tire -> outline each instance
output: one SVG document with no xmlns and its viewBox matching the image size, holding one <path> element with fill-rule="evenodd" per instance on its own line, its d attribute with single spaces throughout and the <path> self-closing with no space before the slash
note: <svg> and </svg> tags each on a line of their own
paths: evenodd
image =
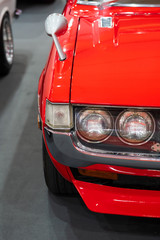
<svg viewBox="0 0 160 240">
<path fill-rule="evenodd" d="M 3 76 L 9 73 L 9 72 L 11 68 L 13 63 L 14 51 L 13 36 L 12 32 L 11 23 L 9 17 L 10 16 L 6 13 L 3 18 L 0 30 L 0 75 Z"/>
<path fill-rule="evenodd" d="M 77 193 L 77 192 L 73 184 L 64 179 L 61 175 L 57 170 L 53 164 L 49 156 L 45 146 L 44 139 L 42 143 L 43 151 L 43 164 L 45 181 L 47 186 L 51 193 L 59 195 L 61 194 L 66 195 L 73 194 Z"/>
</svg>

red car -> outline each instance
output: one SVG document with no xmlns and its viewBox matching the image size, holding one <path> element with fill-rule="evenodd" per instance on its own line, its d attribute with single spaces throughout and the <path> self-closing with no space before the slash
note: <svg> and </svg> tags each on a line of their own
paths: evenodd
<svg viewBox="0 0 160 240">
<path fill-rule="evenodd" d="M 43 134 L 43 151 L 44 173 L 47 186 L 52 193 L 61 194 L 74 193 L 77 189 L 88 208 L 93 211 L 101 213 L 154 217 L 160 217 L 160 65 L 160 1 L 152 0 L 121 0 L 117 1 L 101 0 L 68 0 L 62 14 L 53 14 L 48 17 L 45 24 L 47 34 L 53 37 L 53 43 L 48 60 L 39 80 L 38 97 L 38 105 L 39 111 L 38 122 Z"/>
</svg>

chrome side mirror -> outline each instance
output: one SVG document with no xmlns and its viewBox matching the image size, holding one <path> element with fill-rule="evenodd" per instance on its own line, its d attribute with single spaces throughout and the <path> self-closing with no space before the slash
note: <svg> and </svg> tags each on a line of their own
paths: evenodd
<svg viewBox="0 0 160 240">
<path fill-rule="evenodd" d="M 63 51 L 58 39 L 57 36 L 63 35 L 66 31 L 68 27 L 68 24 L 67 19 L 61 14 L 55 13 L 48 16 L 45 22 L 45 27 L 46 33 L 50 36 L 52 36 L 61 61 L 62 61 L 66 59 L 66 55 Z"/>
</svg>

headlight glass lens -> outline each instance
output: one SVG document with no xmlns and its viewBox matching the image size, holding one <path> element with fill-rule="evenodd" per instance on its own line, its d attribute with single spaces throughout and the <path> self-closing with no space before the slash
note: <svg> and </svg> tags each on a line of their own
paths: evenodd
<svg viewBox="0 0 160 240">
<path fill-rule="evenodd" d="M 76 119 L 76 123 L 77 131 L 78 135 L 83 139 L 90 142 L 101 142 L 105 140 L 109 137 L 112 132 L 113 126 L 113 120 L 109 112 L 105 111 L 106 110 L 91 109 L 87 109 L 85 110 L 81 110 L 78 114 Z"/>
<path fill-rule="evenodd" d="M 128 144 L 139 145 L 144 143 L 147 141 L 152 137 L 155 130 L 155 123 L 153 118 L 151 114 L 147 112 L 137 111 L 135 110 L 131 111 L 133 110 L 129 111 L 126 111 L 121 113 L 118 117 L 116 123 L 116 129 L 117 133 L 121 140 Z"/>
</svg>

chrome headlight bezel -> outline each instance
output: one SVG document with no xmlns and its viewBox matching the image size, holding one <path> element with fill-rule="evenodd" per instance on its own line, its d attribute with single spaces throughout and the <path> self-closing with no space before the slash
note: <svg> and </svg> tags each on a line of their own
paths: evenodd
<svg viewBox="0 0 160 240">
<path fill-rule="evenodd" d="M 109 111 L 103 108 L 91 108 L 87 107 L 82 109 L 76 114 L 75 123 L 75 127 L 76 133 L 79 137 L 80 138 L 85 141 L 89 143 L 101 143 L 107 140 L 111 135 L 113 131 L 114 127 L 113 118 Z M 80 115 L 85 114 L 86 112 L 86 117 L 90 115 L 94 114 L 100 117 L 105 121 L 107 121 L 107 116 L 110 122 L 110 129 L 108 129 L 108 132 L 107 130 L 105 135 L 104 133 L 104 136 L 98 139 L 93 139 L 93 138 L 88 136 L 84 134 L 82 134 L 82 131 L 80 129 L 80 125 L 79 121 Z"/>
<path fill-rule="evenodd" d="M 127 109 L 121 112 L 120 113 L 117 117 L 115 123 L 115 130 L 118 137 L 122 142 L 128 145 L 136 146 L 145 144 L 145 143 L 149 142 L 149 141 L 153 136 L 154 135 L 156 126 L 155 121 L 152 115 L 152 114 L 147 111 L 132 109 Z M 121 133 L 119 132 L 121 131 L 119 126 L 117 126 L 121 123 L 120 122 L 121 117 L 126 113 L 132 113 L 134 116 L 134 114 L 138 116 L 139 114 L 139 116 L 143 114 L 148 115 L 148 116 L 150 119 L 152 123 L 151 125 L 152 129 L 152 130 L 149 136 L 145 136 L 147 137 L 143 139 L 138 141 L 137 139 L 137 142 L 131 139 L 129 140 L 126 139 L 128 138 L 123 137 Z"/>
<path fill-rule="evenodd" d="M 121 107 L 101 106 L 82 106 L 80 105 L 76 106 L 75 104 L 75 133 L 79 139 L 80 141 L 80 139 L 84 142 L 88 143 L 93 144 L 92 147 L 96 147 L 96 144 L 101 143 L 109 144 L 108 146 L 126 147 L 133 146 L 133 148 L 140 145 L 144 145 L 144 149 L 148 149 L 149 150 L 148 148 L 152 143 L 157 135 L 156 131 L 157 127 L 157 112 L 159 112 L 159 110 L 158 109 L 146 108 L 133 108 Z M 106 138 L 101 141 L 91 141 L 86 139 L 78 133 L 77 129 L 77 125 L 76 121 L 78 113 L 81 111 L 87 110 L 91 110 L 94 109 L 101 111 L 105 111 L 109 113 L 112 119 L 112 124 L 113 128 L 110 134 Z M 146 113 L 151 119 L 153 125 L 152 129 L 153 131 L 152 132 L 147 139 L 141 141 L 137 143 L 126 141 L 122 138 L 118 132 L 117 124 L 118 118 L 118 117 L 126 111 L 142 112 L 145 116 Z M 149 141 L 151 143 L 147 146 L 145 146 L 146 142 L 148 144 Z M 119 151 L 120 148 L 116 149 Z"/>
</svg>

